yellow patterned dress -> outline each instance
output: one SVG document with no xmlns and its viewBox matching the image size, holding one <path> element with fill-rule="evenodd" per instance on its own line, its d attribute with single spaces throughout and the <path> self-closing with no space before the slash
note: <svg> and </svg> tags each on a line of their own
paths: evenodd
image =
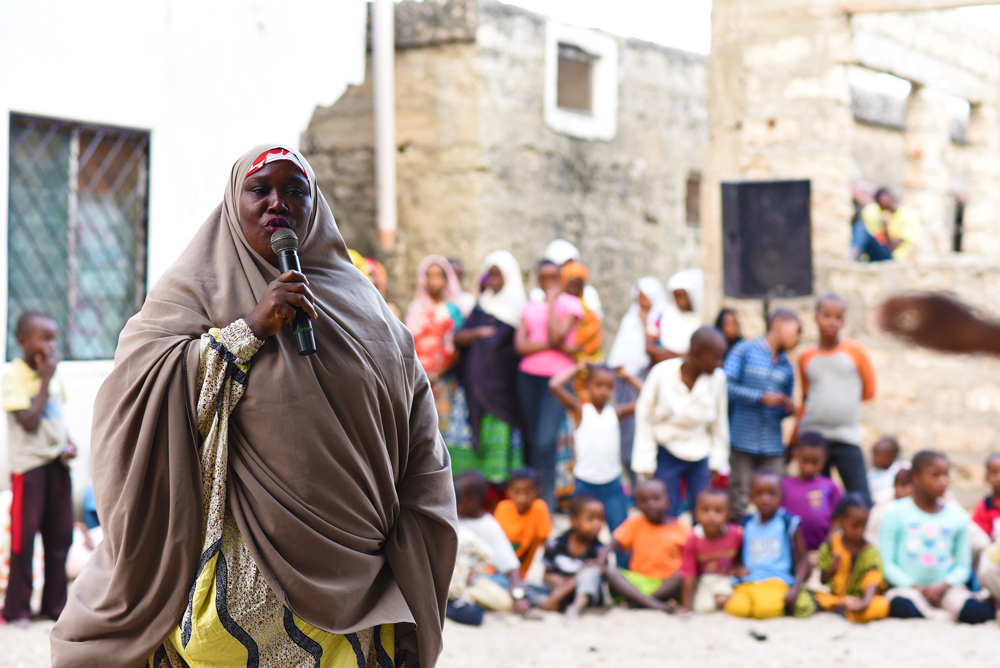
<svg viewBox="0 0 1000 668">
<path fill-rule="evenodd" d="M 228 467 L 228 420 L 246 388 L 250 360 L 263 344 L 242 319 L 223 329 L 213 329 L 201 338 L 197 424 L 202 441 L 201 458 L 203 485 L 203 548 L 199 567 L 181 622 L 147 662 L 150 668 L 227 668 L 239 666 L 250 668 L 394 668 L 394 625 L 383 625 L 344 635 L 328 633 L 306 623 L 286 608 L 260 575 L 226 502 L 226 479 Z"/>
</svg>

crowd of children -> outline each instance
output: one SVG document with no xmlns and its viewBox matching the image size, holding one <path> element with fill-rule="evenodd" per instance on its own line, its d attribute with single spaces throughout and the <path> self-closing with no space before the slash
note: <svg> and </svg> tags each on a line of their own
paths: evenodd
<svg viewBox="0 0 1000 668">
<path fill-rule="evenodd" d="M 551 244 L 537 270 L 538 289 L 527 295 L 516 259 L 502 250 L 486 257 L 477 299 L 461 289 L 461 263 L 432 255 L 421 264 L 418 294 L 405 316 L 438 404 L 441 431 L 452 454 L 459 522 L 458 557 L 449 592 L 448 618 L 479 625 L 486 610 L 532 615 L 535 608 L 579 617 L 588 608 L 621 604 L 685 615 L 716 612 L 756 619 L 833 612 L 860 624 L 890 617 L 945 619 L 974 624 L 994 619 L 1000 595 L 1000 454 L 985 464 L 991 492 L 970 517 L 948 494 L 949 461 L 939 452 L 925 451 L 905 462 L 893 437 L 875 442 L 868 469 L 861 451 L 860 405 L 875 395 L 875 370 L 862 344 L 841 337 L 847 305 L 837 296 L 822 297 L 815 308 L 820 340 L 798 359 L 803 402 L 793 401 L 796 374 L 787 354 L 799 345 L 802 324 L 795 312 L 773 312 L 765 336 L 743 341 L 735 312 L 722 312 L 715 327 L 701 326 L 699 271 L 681 272 L 664 288 L 654 277 L 639 280 L 606 366 L 600 362 L 602 305 L 575 248 L 562 241 Z M 46 315 L 30 313 L 19 320 L 16 333 L 23 352 L 2 382 L 13 482 L 11 575 L 3 618 L 23 624 L 30 614 L 32 544 L 36 532 L 43 536 L 46 566 L 42 613 L 56 618 L 66 599 L 66 557 L 73 531 L 67 462 L 76 453 L 58 413 L 63 391 L 55 373 L 56 323 Z M 354 261 L 377 283 L 384 283 L 384 268 L 359 256 Z M 553 519 L 561 496 L 570 528 L 555 535 Z M 797 415 L 792 444 L 786 444 L 781 422 Z M 566 463 L 568 482 L 556 472 Z"/>
<path fill-rule="evenodd" d="M 987 477 L 995 492 L 978 506 L 972 519 L 947 495 L 948 461 L 941 453 L 926 451 L 905 462 L 895 439 L 885 436 L 872 447 L 870 468 L 861 450 L 860 407 L 876 393 L 875 369 L 862 343 L 842 337 L 847 305 L 833 294 L 817 300 L 815 315 L 820 339 L 799 356 L 797 374 L 788 355 L 799 345 L 802 325 L 796 313 L 779 309 L 771 315 L 765 336 L 743 341 L 735 312 L 721 312 L 715 328 L 701 326 L 699 272 L 683 272 L 664 289 L 655 278 L 638 280 L 607 365 L 599 363 L 600 302 L 575 249 L 560 241 L 538 267 L 538 288 L 529 297 L 509 256 L 486 260 L 472 331 L 456 318 L 438 345 L 455 359 L 456 379 L 441 430 L 455 459 L 462 543 L 449 615 L 457 621 L 481 622 L 483 610 L 559 610 L 575 618 L 589 607 L 617 605 L 655 609 L 685 615 L 722 611 L 733 616 L 759 619 L 833 612 L 859 624 L 891 617 L 928 617 L 978 623 L 994 619 L 1000 594 L 1000 455 L 987 462 Z M 492 415 L 489 407 L 475 414 L 467 431 L 478 434 L 463 444 L 454 407 L 483 394 L 484 384 L 513 393 L 520 412 L 505 411 L 503 448 L 483 442 Z M 471 374 L 461 361 L 478 342 L 497 336 L 499 323 L 509 325 L 508 340 L 491 352 L 506 360 L 494 377 Z M 568 503 L 569 529 L 554 536 L 552 518 L 561 496 Z M 564 443 L 571 443 L 568 486 L 556 473 Z M 797 426 L 789 444 L 782 423 L 793 415 Z M 443 258 L 424 264 L 421 279 L 432 288 L 429 267 Z M 441 268 L 438 286 L 450 283 L 451 266 Z M 796 379 L 801 379 L 801 404 L 794 400 Z M 434 384 L 445 376 L 428 372 Z"/>
</svg>

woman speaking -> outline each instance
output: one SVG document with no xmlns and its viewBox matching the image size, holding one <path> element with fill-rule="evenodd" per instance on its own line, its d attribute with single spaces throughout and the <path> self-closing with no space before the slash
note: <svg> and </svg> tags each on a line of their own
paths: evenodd
<svg viewBox="0 0 1000 668">
<path fill-rule="evenodd" d="M 433 666 L 440 651 L 444 606 L 456 552 L 455 505 L 448 454 L 439 434 L 432 393 L 407 330 L 388 310 L 372 283 L 356 270 L 310 166 L 299 153 L 281 146 L 260 146 L 245 154 L 233 167 L 223 200 L 121 333 L 114 369 L 96 399 L 93 433 L 95 495 L 106 538 L 72 589 L 66 609 L 52 632 L 52 666 L 169 667 L 214 665 L 331 668 L 379 665 Z M 302 272 L 279 272 L 269 238 L 279 228 L 290 228 L 298 238 Z M 300 357 L 291 324 L 298 307 L 310 317 L 319 351 Z"/>
</svg>

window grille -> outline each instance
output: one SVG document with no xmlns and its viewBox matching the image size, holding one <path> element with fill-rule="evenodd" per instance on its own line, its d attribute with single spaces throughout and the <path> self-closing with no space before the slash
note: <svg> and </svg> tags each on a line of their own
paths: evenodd
<svg viewBox="0 0 1000 668">
<path fill-rule="evenodd" d="M 9 159 L 7 361 L 20 354 L 14 331 L 19 315 L 27 311 L 40 311 L 51 315 L 59 326 L 59 358 L 77 360 L 111 359 L 114 355 L 119 335 L 127 320 L 139 310 L 145 297 L 149 139 L 147 132 L 11 114 Z"/>
</svg>

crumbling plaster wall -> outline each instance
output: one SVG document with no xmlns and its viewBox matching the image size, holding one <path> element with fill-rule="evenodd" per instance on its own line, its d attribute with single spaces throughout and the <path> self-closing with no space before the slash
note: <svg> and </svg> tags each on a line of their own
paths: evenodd
<svg viewBox="0 0 1000 668">
<path fill-rule="evenodd" d="M 318 108 L 302 142 L 349 243 L 364 253 L 382 256 L 393 279 L 392 298 L 403 306 L 413 293 L 417 263 L 430 252 L 459 256 L 474 274 L 489 251 L 508 248 L 518 257 L 527 278 L 550 240 L 562 236 L 578 244 L 605 302 L 608 342 L 628 304 L 629 287 L 637 278 L 650 274 L 666 280 L 673 271 L 700 264 L 699 228 L 686 224 L 685 197 L 688 174 L 700 171 L 708 134 L 703 57 L 638 41 L 619 39 L 619 100 L 617 136 L 606 142 L 575 139 L 557 133 L 545 125 L 543 112 L 545 19 L 522 9 L 487 0 L 477 2 L 427 1 L 397 3 L 397 34 L 407 36 L 396 55 L 399 235 L 395 251 L 384 255 L 377 249 L 374 228 L 370 83 L 350 89 L 332 108 Z"/>
</svg>

